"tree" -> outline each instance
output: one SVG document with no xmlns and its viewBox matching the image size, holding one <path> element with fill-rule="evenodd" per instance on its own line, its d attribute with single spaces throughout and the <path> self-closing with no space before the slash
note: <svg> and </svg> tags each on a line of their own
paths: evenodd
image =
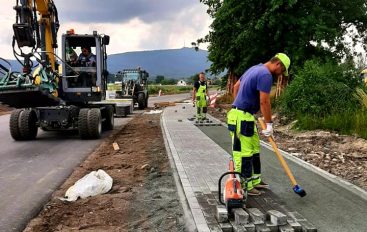
<svg viewBox="0 0 367 232">
<path fill-rule="evenodd" d="M 214 19 L 211 27 L 212 31 L 205 37 L 198 40 L 198 43 L 209 42 L 209 59 L 212 63 L 210 71 L 217 74 L 227 69 L 230 75 L 229 82 L 233 81 L 249 67 L 255 64 L 266 61 L 278 52 L 284 52 L 288 54 L 292 61 L 293 70 L 301 66 L 307 60 L 317 57 L 322 60 L 340 60 L 354 55 L 352 48 L 358 41 L 367 45 L 367 5 L 365 0 L 352 0 L 348 1 L 338 0 L 311 0 L 307 1 L 291 0 L 240 0 L 227 0 L 223 1 L 217 0 L 199 0 L 208 6 L 208 12 Z M 345 36 L 355 27 L 350 43 Z"/>
<path fill-rule="evenodd" d="M 164 76 L 160 75 L 159 74 L 156 78 L 156 83 L 160 83 L 166 78 Z"/>
</svg>

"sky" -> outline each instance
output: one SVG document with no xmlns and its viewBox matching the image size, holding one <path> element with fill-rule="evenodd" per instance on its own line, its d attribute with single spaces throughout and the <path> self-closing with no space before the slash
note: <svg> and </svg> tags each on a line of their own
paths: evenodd
<svg viewBox="0 0 367 232">
<path fill-rule="evenodd" d="M 61 34 L 72 28 L 78 34 L 84 34 L 96 31 L 101 34 L 106 34 L 110 36 L 110 44 L 107 49 L 108 54 L 113 54 L 134 51 L 181 48 L 185 46 L 191 48 L 191 43 L 208 34 L 210 25 L 212 20 L 206 12 L 207 7 L 198 0 L 54 0 L 59 16 L 60 27 L 58 35 L 58 41 L 61 41 Z M 15 21 L 15 11 L 12 7 L 16 4 L 16 0 L 1 0 L 2 4 L 0 10 L 0 57 L 7 59 L 14 59 L 11 44 L 13 34 L 12 25 Z M 206 49 L 204 44 L 200 49 Z"/>
</svg>

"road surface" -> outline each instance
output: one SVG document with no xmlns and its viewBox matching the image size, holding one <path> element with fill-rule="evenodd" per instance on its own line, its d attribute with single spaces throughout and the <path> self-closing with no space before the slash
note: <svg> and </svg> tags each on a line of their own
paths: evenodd
<svg viewBox="0 0 367 232">
<path fill-rule="evenodd" d="M 0 231 L 20 231 L 24 229 L 29 220 L 33 218 L 48 201 L 51 195 L 70 175 L 75 167 L 79 165 L 111 132 L 108 133 L 104 132 L 102 138 L 97 140 L 80 140 L 77 133 L 66 132 L 62 133 L 58 132 L 44 132 L 40 129 L 36 140 L 32 141 L 15 141 L 11 138 L 9 130 L 9 115 L 0 116 L 0 226 Z M 166 101 L 180 101 L 188 98 L 190 94 L 169 95 L 160 97 L 153 97 L 149 98 L 149 105 L 152 106 L 155 102 Z M 134 117 L 133 115 L 126 118 L 121 118 L 115 119 L 115 129 L 125 124 Z M 135 114 L 142 113 L 138 109 Z"/>
</svg>

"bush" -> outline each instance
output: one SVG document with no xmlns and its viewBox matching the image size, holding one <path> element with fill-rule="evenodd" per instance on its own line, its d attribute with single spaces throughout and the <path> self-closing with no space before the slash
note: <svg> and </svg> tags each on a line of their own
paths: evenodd
<svg viewBox="0 0 367 232">
<path fill-rule="evenodd" d="M 299 70 L 291 84 L 288 86 L 278 102 L 279 110 L 283 113 L 294 118 L 298 115 L 308 115 L 322 117 L 333 114 L 338 114 L 342 112 L 352 112 L 361 108 L 360 100 L 356 95 L 356 88 L 359 87 L 364 88 L 358 75 L 356 70 L 352 67 L 346 64 L 339 65 L 333 62 L 330 62 L 322 64 L 316 60 L 310 60 L 305 63 L 303 68 Z"/>
</svg>

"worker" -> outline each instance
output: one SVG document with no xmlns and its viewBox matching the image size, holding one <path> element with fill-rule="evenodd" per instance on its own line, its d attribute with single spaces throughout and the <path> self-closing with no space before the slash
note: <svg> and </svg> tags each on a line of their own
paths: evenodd
<svg viewBox="0 0 367 232">
<path fill-rule="evenodd" d="M 194 85 L 192 99 L 195 105 L 195 101 L 196 103 L 196 116 L 197 120 L 204 120 L 206 119 L 207 107 L 207 101 L 209 98 L 209 94 L 206 80 L 205 75 L 202 71 L 199 75 L 199 80 L 194 83 Z"/>
<path fill-rule="evenodd" d="M 79 56 L 77 60 L 77 62 L 80 66 L 87 67 L 95 67 L 96 65 L 96 56 L 91 52 L 91 48 L 86 46 L 82 46 L 81 48 L 82 52 Z"/>
<path fill-rule="evenodd" d="M 244 176 L 246 181 L 242 180 L 242 187 L 247 189 L 248 195 L 261 195 L 260 188 L 268 188 L 268 184 L 264 182 L 261 178 L 260 147 L 260 141 L 255 122 L 255 115 L 260 109 L 267 126 L 265 130 L 262 130 L 262 134 L 268 137 L 273 135 L 273 126 L 271 110 L 270 93 L 273 81 L 273 77 L 288 76 L 288 71 L 290 64 L 290 59 L 285 53 L 279 53 L 264 64 L 259 64 L 252 67 L 247 70 L 234 85 L 234 101 L 232 105 L 232 109 L 228 112 L 227 117 L 228 128 L 232 139 L 232 146 L 233 158 L 235 162 L 235 169 Z"/>
</svg>

